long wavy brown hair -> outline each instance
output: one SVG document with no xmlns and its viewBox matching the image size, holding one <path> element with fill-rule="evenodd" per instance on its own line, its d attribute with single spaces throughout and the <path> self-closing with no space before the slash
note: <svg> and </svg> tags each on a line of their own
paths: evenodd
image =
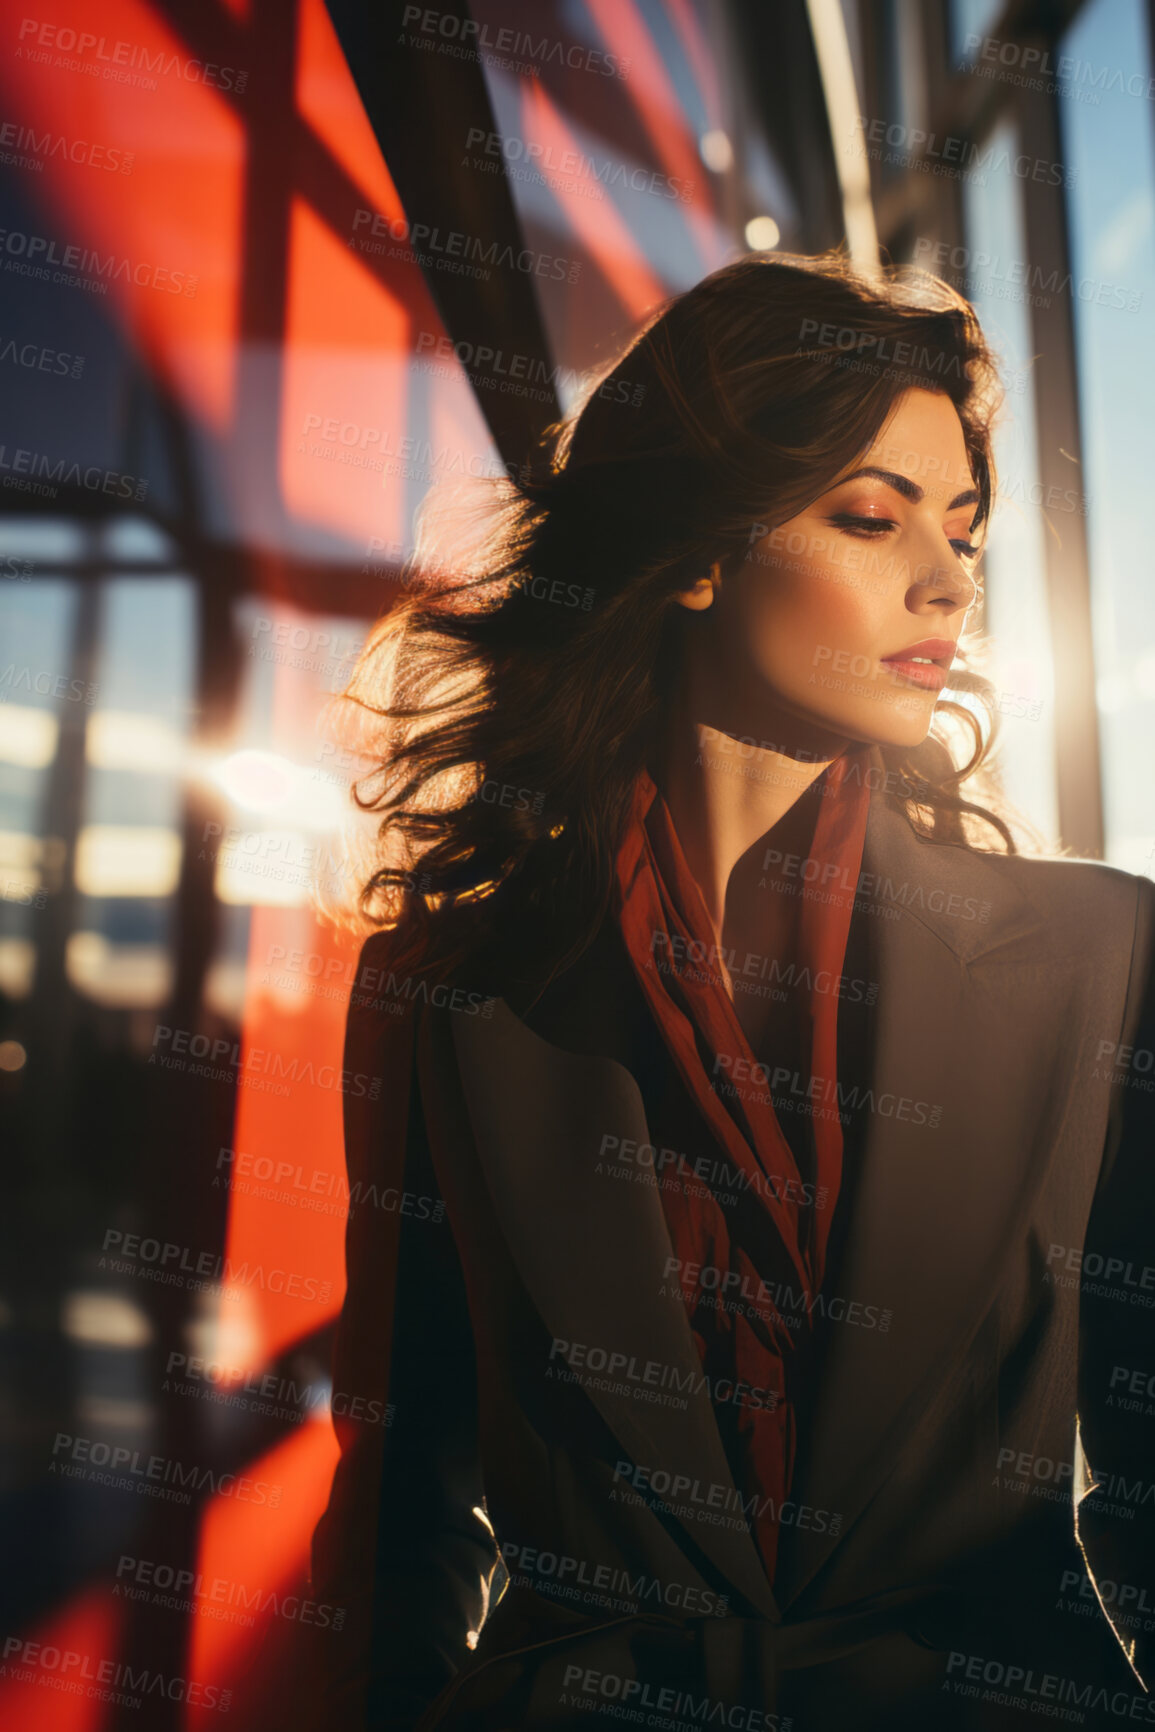
<svg viewBox="0 0 1155 1732">
<path fill-rule="evenodd" d="M 717 271 L 658 311 L 563 421 L 549 428 L 521 469 L 485 484 L 482 499 L 424 526 L 398 602 L 373 631 L 342 699 L 366 722 L 373 769 L 353 789 L 362 812 L 380 815 L 358 894 L 361 926 L 389 928 L 392 967 L 448 979 L 488 944 L 514 942 L 564 967 L 590 940 L 609 907 L 613 860 L 628 820 L 633 787 L 660 736 L 670 680 L 674 597 L 719 562 L 723 581 L 749 553 L 753 524 L 777 526 L 817 499 L 877 437 L 899 397 L 911 387 L 945 392 L 958 412 L 979 500 L 973 531 L 989 520 L 994 484 L 990 426 L 1000 398 L 994 362 L 971 306 L 942 280 L 894 266 L 869 279 L 835 253 L 818 257 L 748 256 Z M 971 701 L 940 701 L 931 734 L 917 749 L 884 749 L 890 799 L 925 839 L 1014 853 L 1012 830 L 991 804 L 995 784 L 976 780 L 987 764 L 995 720 L 980 676 L 952 671 L 951 688 Z"/>
</svg>

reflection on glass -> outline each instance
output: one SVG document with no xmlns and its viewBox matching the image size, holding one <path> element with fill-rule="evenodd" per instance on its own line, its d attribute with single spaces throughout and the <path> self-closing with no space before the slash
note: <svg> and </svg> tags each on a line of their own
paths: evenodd
<svg viewBox="0 0 1155 1732">
<path fill-rule="evenodd" d="M 1037 495 L 1038 467 L 1029 295 L 1021 280 L 1027 276 L 1021 181 L 1011 173 L 972 177 L 964 183 L 964 210 L 971 265 L 967 288 L 989 341 L 998 353 L 1007 397 L 994 442 L 1000 492 L 984 563 L 987 590 L 986 623 L 994 645 L 989 673 L 995 685 L 1003 784 L 1009 800 L 1052 842 L 1058 839 L 1054 728 L 1054 695 L 1042 513 L 1026 502 Z M 1018 154 L 1015 128 L 1006 121 L 982 145 L 998 160 Z"/>
<path fill-rule="evenodd" d="M 173 899 L 179 884 L 183 851 L 181 828 L 189 754 L 188 739 L 197 646 L 192 582 L 183 576 L 107 579 L 101 585 L 100 637 L 85 733 L 86 773 L 74 869 L 79 898 L 76 927 L 68 940 L 65 969 L 74 988 L 106 1006 L 159 1005 L 168 996 L 172 979 Z M 126 519 L 106 531 L 125 557 L 162 557 L 166 543 L 142 521 Z"/>
<path fill-rule="evenodd" d="M 85 551 L 85 530 L 81 523 L 58 518 L 7 516 L 0 522 L 0 567 L 6 577 L 30 578 L 37 567 L 45 564 L 68 563 L 83 559 Z M 10 560 L 21 566 L 26 561 L 34 568 L 26 574 L 10 565 Z"/>
<path fill-rule="evenodd" d="M 365 637 L 365 622 L 342 616 L 308 615 L 269 599 L 237 603 L 236 628 L 240 641 L 247 645 L 245 673 L 239 702 L 236 747 L 208 768 L 211 780 L 228 800 L 226 825 L 211 840 L 215 862 L 214 891 L 219 901 L 232 909 L 251 906 L 308 907 L 315 887 L 340 885 L 349 870 L 348 850 L 341 836 L 342 823 L 352 810 L 348 789 L 355 773 L 351 759 L 324 736 L 324 719 L 331 699 L 346 683 Z"/>
<path fill-rule="evenodd" d="M 1120 74 L 1106 82 L 1100 103 L 1063 103 L 1064 157 L 1073 174 L 1068 203 L 1082 437 L 1103 763 L 1107 858 L 1130 870 L 1152 874 L 1155 857 L 1155 781 L 1150 772 L 1149 738 L 1155 719 L 1155 593 L 1149 571 L 1150 404 L 1155 393 L 1155 183 L 1151 105 L 1127 90 L 1142 91 L 1151 72 L 1145 9 L 1139 0 L 1091 0 L 1059 45 L 1062 53 Z"/>
<path fill-rule="evenodd" d="M 89 720 L 86 732 L 86 756 L 89 764 L 102 769 L 148 771 L 170 773 L 184 765 L 187 756 L 185 739 L 168 722 L 143 712 L 102 709 L 94 712 Z"/>
<path fill-rule="evenodd" d="M 0 993 L 15 999 L 27 997 L 34 984 L 36 960 L 33 924 L 45 898 L 44 875 L 47 853 L 43 836 L 48 781 L 65 710 L 78 699 L 68 675 L 76 596 L 72 584 L 40 577 L 35 580 L 0 582 L 0 642 L 9 647 L 0 658 Z M 43 557 L 46 549 L 62 547 L 73 526 L 7 519 L 0 544 L 20 561 Z M 87 693 L 81 684 L 78 697 L 82 703 Z"/>
<path fill-rule="evenodd" d="M 108 562 L 125 561 L 154 561 L 171 564 L 175 557 L 176 549 L 170 537 L 157 525 L 146 518 L 137 516 L 112 518 L 103 528 L 103 553 Z"/>
<path fill-rule="evenodd" d="M 59 734 L 59 721 L 51 711 L 6 702 L 0 708 L 0 762 L 35 769 L 44 769 L 55 756 Z"/>
<path fill-rule="evenodd" d="M 96 931 L 77 931 L 70 936 L 66 950 L 66 969 L 69 980 L 80 991 L 95 1001 L 109 1007 L 156 1006 L 165 1002 L 171 990 L 173 970 L 168 947 L 158 944 L 111 943 Z"/>
<path fill-rule="evenodd" d="M 84 894 L 95 897 L 162 897 L 172 894 L 178 882 L 182 848 L 179 832 L 169 828 L 125 825 L 86 825 L 79 832 L 76 854 L 75 875 L 77 886 Z"/>
</svg>

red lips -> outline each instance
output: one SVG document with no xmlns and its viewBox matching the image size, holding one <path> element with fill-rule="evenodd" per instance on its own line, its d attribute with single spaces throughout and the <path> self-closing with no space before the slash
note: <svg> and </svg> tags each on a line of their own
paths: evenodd
<svg viewBox="0 0 1155 1732">
<path fill-rule="evenodd" d="M 955 640 L 928 638 L 907 647 L 902 650 L 882 659 L 886 663 L 908 661 L 916 657 L 926 658 L 932 661 L 945 661 L 948 667 L 956 652 L 957 645 Z"/>
<path fill-rule="evenodd" d="M 925 639 L 881 660 L 881 665 L 890 668 L 895 677 L 902 682 L 935 692 L 941 691 L 947 682 L 947 672 L 956 652 L 956 640 L 938 639 Z M 914 661 L 915 656 L 927 659 Z"/>
</svg>

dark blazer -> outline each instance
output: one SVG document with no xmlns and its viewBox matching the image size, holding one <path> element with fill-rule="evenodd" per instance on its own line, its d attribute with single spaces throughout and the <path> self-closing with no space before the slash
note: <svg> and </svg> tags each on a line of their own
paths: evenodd
<svg viewBox="0 0 1155 1732">
<path fill-rule="evenodd" d="M 1155 1648 L 1155 1139 L 1154 884 L 1096 863 L 998 856 L 924 843 L 880 796 L 873 797 L 846 971 L 868 987 L 839 1004 L 840 1072 L 850 1076 L 843 1180 L 799 1423 L 798 1463 L 771 1589 L 741 1508 L 709 1395 L 692 1393 L 698 1364 L 683 1305 L 667 1274 L 671 1245 L 645 1146 L 690 1144 L 692 1122 L 613 925 L 533 1004 L 442 991 L 439 1003 L 379 970 L 380 939 L 367 942 L 349 1020 L 347 1069 L 383 1079 L 379 1100 L 348 1096 L 349 1284 L 333 1375 L 341 1407 L 388 1417 L 337 1420 L 343 1454 L 313 1551 L 316 1592 L 347 1608 L 345 1630 L 322 1641 L 334 1727 L 563 1728 L 609 1724 L 924 1728 L 1032 1725 L 1065 1704 L 1088 1725 L 1155 1722 L 1140 1676 Z"/>
</svg>

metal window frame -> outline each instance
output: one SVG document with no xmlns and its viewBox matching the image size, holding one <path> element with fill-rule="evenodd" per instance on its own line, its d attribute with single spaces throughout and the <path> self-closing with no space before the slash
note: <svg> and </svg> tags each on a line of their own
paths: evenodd
<svg viewBox="0 0 1155 1732">
<path fill-rule="evenodd" d="M 932 0 L 927 8 L 926 79 L 929 142 L 920 157 L 883 182 L 871 163 L 880 241 L 894 258 L 901 259 L 918 224 L 954 246 L 966 241 L 958 180 L 928 173 L 937 144 L 947 136 L 979 146 L 1004 117 L 1015 122 L 1026 154 L 1049 161 L 1062 161 L 1062 132 L 1057 94 L 978 77 L 951 64 L 950 0 Z M 1054 770 L 1061 846 L 1078 857 L 1103 858 L 1105 837 L 1099 719 L 1096 701 L 1090 566 L 1086 526 L 1081 512 L 1071 512 L 1045 536 L 1045 576 L 1056 693 Z M 1033 375 L 1040 482 L 1046 498 L 1070 488 L 1083 471 L 1073 306 L 1068 296 L 1054 295 L 1050 306 L 1030 305 L 1031 350 L 1038 360 Z M 1033 182 L 1025 206 L 1027 265 L 1064 278 L 1071 272 L 1068 221 L 1063 187 Z M 1054 52 L 1085 0 L 1009 0 L 988 30 L 990 39 Z M 877 115 L 886 81 L 876 55 L 867 54 L 864 112 Z M 871 0 L 856 0 L 866 40 L 870 37 Z M 1155 28 L 1155 0 L 1147 1 Z"/>
</svg>

